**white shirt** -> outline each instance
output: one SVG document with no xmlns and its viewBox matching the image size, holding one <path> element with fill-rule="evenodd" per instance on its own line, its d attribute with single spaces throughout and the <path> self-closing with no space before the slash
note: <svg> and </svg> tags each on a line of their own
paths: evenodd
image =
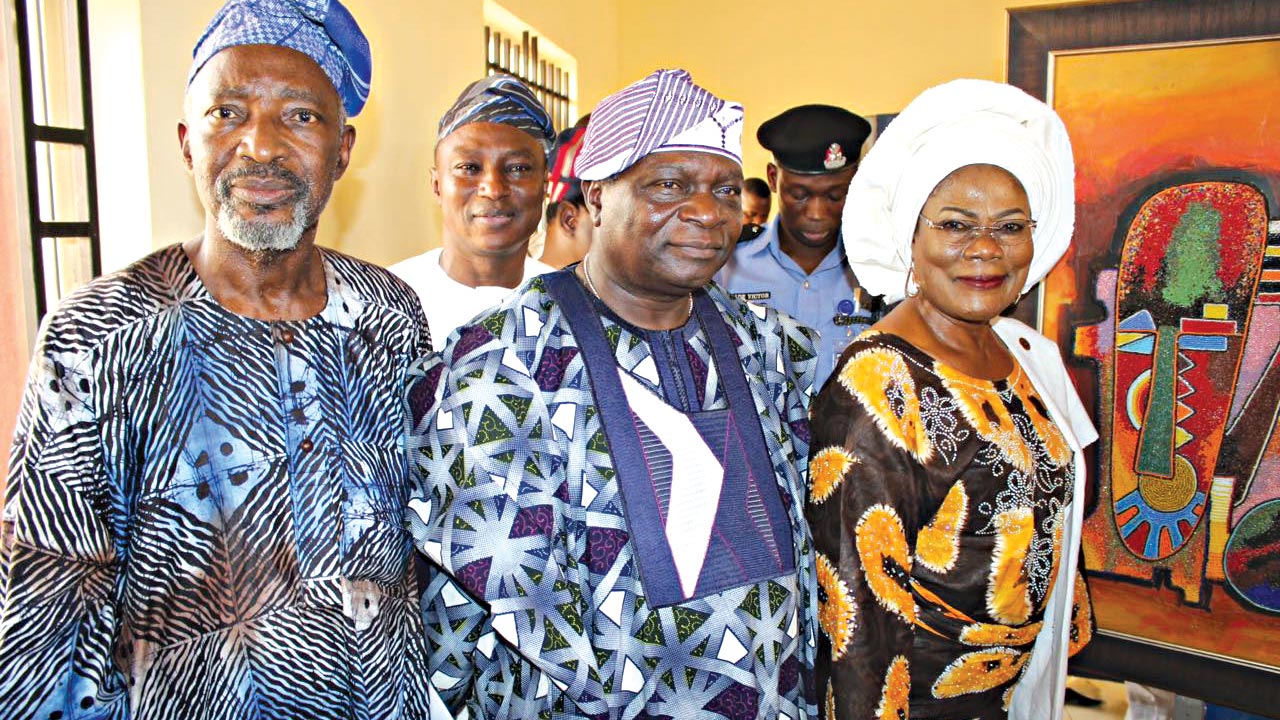
<svg viewBox="0 0 1280 720">
<path fill-rule="evenodd" d="M 453 331 L 488 309 L 498 304 L 515 289 L 498 286 L 471 287 L 460 283 L 448 276 L 440 263 L 443 248 L 437 248 L 392 265 L 388 269 L 407 283 L 418 295 L 428 324 L 434 349 L 442 349 Z M 526 256 L 523 275 L 520 284 L 532 277 L 556 270 L 550 266 Z"/>
</svg>

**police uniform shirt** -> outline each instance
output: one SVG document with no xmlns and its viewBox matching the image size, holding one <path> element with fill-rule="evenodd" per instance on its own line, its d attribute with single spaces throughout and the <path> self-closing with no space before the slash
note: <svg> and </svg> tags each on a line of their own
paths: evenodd
<svg viewBox="0 0 1280 720">
<path fill-rule="evenodd" d="M 818 354 L 814 393 L 820 390 L 833 370 L 835 362 L 848 343 L 882 316 L 880 299 L 869 296 L 860 288 L 854 275 L 844 259 L 843 244 L 840 240 L 810 275 L 806 275 L 797 263 L 780 249 L 780 221 L 775 217 L 755 239 L 741 241 L 726 264 L 716 276 L 716 281 L 730 293 L 742 300 L 774 308 L 786 313 L 820 334 L 817 344 Z"/>
</svg>

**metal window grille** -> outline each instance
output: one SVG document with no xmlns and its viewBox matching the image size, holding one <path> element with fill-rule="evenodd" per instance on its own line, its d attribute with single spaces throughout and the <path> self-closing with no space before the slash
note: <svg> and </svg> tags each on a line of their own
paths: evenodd
<svg viewBox="0 0 1280 720">
<path fill-rule="evenodd" d="M 520 41 L 514 42 L 510 38 L 486 25 L 485 30 L 486 74 L 506 73 L 517 77 L 530 86 L 549 113 L 557 132 L 571 126 L 573 120 L 570 116 L 570 73 L 539 56 L 537 36 L 525 30 Z"/>
<path fill-rule="evenodd" d="M 87 0 L 15 0 L 31 240 L 33 277 L 37 317 L 42 317 L 58 300 L 101 272 L 90 79 Z"/>
</svg>

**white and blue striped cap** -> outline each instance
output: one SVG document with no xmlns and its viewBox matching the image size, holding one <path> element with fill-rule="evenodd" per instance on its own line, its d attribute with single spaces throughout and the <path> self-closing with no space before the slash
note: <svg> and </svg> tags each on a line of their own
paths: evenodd
<svg viewBox="0 0 1280 720">
<path fill-rule="evenodd" d="M 650 153 L 672 151 L 698 151 L 721 155 L 741 164 L 744 110 L 740 104 L 723 100 L 695 84 L 687 70 L 671 69 L 657 71 L 602 100 L 592 112 L 586 135 L 574 164 L 574 174 L 583 181 L 603 180 L 621 173 Z"/>
</svg>

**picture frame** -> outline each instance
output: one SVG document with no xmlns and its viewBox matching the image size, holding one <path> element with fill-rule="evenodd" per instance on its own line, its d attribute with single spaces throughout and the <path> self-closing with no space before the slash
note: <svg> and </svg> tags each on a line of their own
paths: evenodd
<svg viewBox="0 0 1280 720">
<path fill-rule="evenodd" d="M 1280 36 L 1280 3 L 1264 0 L 1140 0 L 1009 9 L 1007 82 L 1048 101 L 1056 58 L 1069 54 L 1230 42 Z M 1100 627 L 1092 643 L 1072 661 L 1072 673 L 1138 682 L 1217 704 L 1270 716 L 1280 710 L 1280 667 L 1251 662 L 1225 654 L 1201 652 L 1158 640 L 1119 633 Z M 1017 305 L 1014 316 L 1043 329 L 1039 287 Z M 1097 451 L 1092 453 L 1093 483 L 1099 483 Z M 1064 347 L 1064 355 L 1070 358 L 1073 349 Z M 1270 207 L 1273 217 L 1280 208 Z M 1280 646 L 1280 634 L 1273 641 Z"/>
</svg>

